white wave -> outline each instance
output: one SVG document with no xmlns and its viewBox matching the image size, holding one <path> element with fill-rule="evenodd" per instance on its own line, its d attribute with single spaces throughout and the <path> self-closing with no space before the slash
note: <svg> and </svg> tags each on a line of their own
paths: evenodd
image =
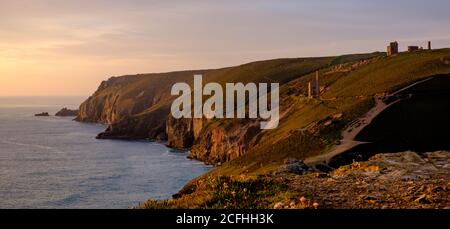
<svg viewBox="0 0 450 229">
<path fill-rule="evenodd" d="M 7 140 L 1 140 L 0 142 L 4 144 L 14 145 L 19 146 L 24 146 L 36 148 L 42 149 L 49 150 L 53 151 L 57 153 L 66 153 L 62 151 L 53 147 L 44 145 L 34 144 L 24 143 Z"/>
</svg>

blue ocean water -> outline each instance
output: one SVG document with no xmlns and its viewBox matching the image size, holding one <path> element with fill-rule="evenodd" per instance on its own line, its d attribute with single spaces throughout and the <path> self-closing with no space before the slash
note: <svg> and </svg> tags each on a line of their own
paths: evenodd
<svg viewBox="0 0 450 229">
<path fill-rule="evenodd" d="M 189 180 L 206 172 L 211 168 L 197 161 L 193 161 L 186 158 L 186 152 L 175 152 L 161 144 L 142 141 L 96 140 L 95 136 L 105 129 L 104 125 L 80 123 L 64 117 L 34 117 L 34 113 L 47 112 L 53 114 L 63 107 L 76 108 L 84 98 L 74 97 L 24 97 L 20 98 L 0 97 L 0 208 L 129 208 L 150 198 L 162 199 L 169 198 L 186 184 Z"/>
</svg>

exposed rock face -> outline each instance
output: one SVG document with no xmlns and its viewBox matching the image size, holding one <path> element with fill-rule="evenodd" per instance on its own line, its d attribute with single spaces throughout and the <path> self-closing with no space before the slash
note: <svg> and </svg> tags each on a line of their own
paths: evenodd
<svg viewBox="0 0 450 229">
<path fill-rule="evenodd" d="M 44 112 L 40 113 L 34 115 L 37 117 L 45 117 L 50 116 L 48 112 Z"/>
<path fill-rule="evenodd" d="M 214 125 L 208 125 L 210 121 L 203 119 L 184 119 L 176 120 L 170 114 L 170 105 L 174 98 L 170 93 L 171 86 L 176 82 L 183 82 L 192 83 L 194 72 L 182 72 L 180 73 L 141 75 L 133 76 L 113 77 L 101 84 L 96 92 L 81 105 L 76 121 L 95 122 L 109 124 L 108 128 L 97 136 L 100 139 L 147 139 L 166 140 L 169 147 L 184 149 L 191 148 L 191 157 L 211 164 L 219 164 L 238 157 L 244 154 L 248 148 L 253 137 L 260 132 L 259 122 L 237 121 L 227 121 L 213 120 Z"/>
<path fill-rule="evenodd" d="M 301 176 L 293 177 L 290 182 L 291 189 L 299 195 L 318 202 L 320 208 L 379 208 L 383 209 L 414 208 L 446 208 L 450 206 L 450 186 L 448 177 L 450 176 L 450 153 L 446 151 L 440 151 L 421 154 L 410 152 L 382 154 L 376 155 L 364 162 L 355 162 L 347 166 L 343 166 L 332 172 L 327 177 Z"/>
<path fill-rule="evenodd" d="M 181 149 L 183 148 L 187 148 L 192 146 L 194 141 L 193 130 L 193 124 L 192 119 L 186 119 L 178 120 L 174 119 L 170 114 L 167 120 L 166 131 L 166 132 L 168 136 L 167 145 L 169 147 Z"/>
<path fill-rule="evenodd" d="M 204 83 L 211 82 L 216 82 L 222 85 L 226 83 L 240 82 L 245 84 L 250 82 L 257 83 L 278 82 L 282 86 L 319 69 L 326 67 L 335 62 L 344 63 L 355 59 L 363 59 L 374 56 L 370 54 L 350 58 L 344 57 L 304 58 L 270 60 L 251 63 L 235 67 L 212 70 L 203 70 L 113 77 L 101 83 L 96 92 L 80 105 L 77 121 L 102 123 L 110 125 L 98 138 L 130 139 L 149 139 L 166 140 L 168 146 L 176 148 L 191 148 L 191 157 L 212 164 L 220 164 L 243 155 L 260 140 L 259 135 L 262 131 L 257 120 L 219 120 L 187 119 L 175 120 L 170 115 L 170 109 L 171 103 L 175 97 L 170 94 L 173 84 L 183 82 L 193 85 L 193 75 L 202 73 Z M 288 91 L 281 92 L 281 118 L 287 116 L 291 105 L 299 101 L 297 97 L 302 95 L 301 87 L 291 85 Z M 290 131 L 284 131 L 282 137 Z"/>
<path fill-rule="evenodd" d="M 170 115 L 168 115 L 166 129 L 167 137 L 168 135 L 167 144 L 169 147 L 183 149 L 192 147 L 194 143 L 195 139 L 197 139 L 202 128 L 202 119 L 181 119 L 177 120 Z"/>
<path fill-rule="evenodd" d="M 169 114 L 166 130 L 168 139 L 166 144 L 170 147 L 184 149 L 191 148 L 189 158 L 200 160 L 208 164 L 212 164 L 217 165 L 243 155 L 252 143 L 252 140 L 260 131 L 258 122 L 240 123 L 243 125 L 237 125 L 228 119 L 228 125 L 223 122 L 214 122 L 210 120 L 202 119 L 175 119 Z"/>
<path fill-rule="evenodd" d="M 313 169 L 305 164 L 302 160 L 290 159 L 289 159 L 285 161 L 285 165 L 281 167 L 281 168 L 274 172 L 275 175 L 288 174 L 295 174 L 302 175 L 307 173 L 313 171 Z"/>
<path fill-rule="evenodd" d="M 195 72 L 191 71 L 151 74 L 123 76 L 121 77 L 111 77 L 108 81 L 103 81 L 95 93 L 80 105 L 79 114 L 75 120 L 85 122 L 95 122 L 109 124 L 108 129 L 104 132 L 99 134 L 97 138 L 130 139 L 144 139 L 167 140 L 166 127 L 166 121 L 170 111 L 170 105 L 174 97 L 170 95 L 171 87 L 174 83 L 181 82 L 191 83 L 194 74 L 203 74 L 208 71 L 200 70 Z"/>
<path fill-rule="evenodd" d="M 208 71 L 202 70 L 197 71 L 188 71 L 165 73 L 151 74 L 133 75 L 117 77 L 113 77 L 101 83 L 96 92 L 80 105 L 79 114 L 75 120 L 85 122 L 95 122 L 107 124 L 115 124 L 123 121 L 123 119 L 154 112 L 158 113 L 162 110 L 167 111 L 167 113 L 157 118 L 166 120 L 169 110 L 160 108 L 169 106 L 174 97 L 170 95 L 172 84 L 179 82 L 191 83 L 194 74 L 204 74 Z"/>
<path fill-rule="evenodd" d="M 258 122 L 252 122 L 248 123 L 240 123 L 243 125 L 237 125 L 229 124 L 229 126 L 224 125 L 220 125 L 214 126 L 210 126 L 202 131 L 200 137 L 196 139 L 195 144 L 191 150 L 190 156 L 191 158 L 200 160 L 208 164 L 212 164 L 219 165 L 224 162 L 234 159 L 243 155 L 253 143 L 252 142 L 253 138 L 260 132 L 260 127 Z"/>
<path fill-rule="evenodd" d="M 73 116 L 77 116 L 79 112 L 79 110 L 72 110 L 65 108 L 62 109 L 55 114 L 55 116 L 68 117 Z"/>
<path fill-rule="evenodd" d="M 448 209 L 450 205 L 450 186 L 448 178 L 450 174 L 450 154 L 447 150 L 427 153 L 404 152 L 400 153 L 379 154 L 363 162 L 355 162 L 349 165 L 341 167 L 329 173 L 322 173 L 310 172 L 308 167 L 299 160 L 287 160 L 284 167 L 288 171 L 251 180 L 260 184 L 267 182 L 281 183 L 287 185 L 286 189 L 275 186 L 268 187 L 261 185 L 255 185 L 255 199 L 264 201 L 270 206 L 276 209 L 409 209 Z M 238 188 L 224 191 L 223 186 L 211 186 L 211 177 L 220 179 L 221 175 L 212 173 L 191 181 L 171 200 L 159 201 L 151 200 L 139 206 L 141 208 L 150 208 L 154 209 L 167 208 L 224 208 L 210 203 L 219 199 L 211 198 L 210 194 L 219 191 L 224 195 L 234 196 L 242 190 L 243 185 Z M 229 185 L 230 181 L 242 183 L 248 181 L 247 175 L 243 174 L 227 180 Z M 237 204 L 241 199 L 230 197 L 227 206 Z M 258 203 L 253 202 L 253 207 L 262 206 Z M 289 198 L 276 198 L 281 196 Z M 264 193 L 272 192 L 268 195 Z M 236 208 L 244 208 L 240 206 Z"/>
<path fill-rule="evenodd" d="M 170 108 L 166 106 L 155 110 L 151 112 L 141 114 L 134 116 L 128 117 L 124 117 L 119 121 L 115 123 L 110 125 L 105 131 L 97 136 L 98 139 L 141 139 L 162 140 L 162 141 L 167 139 L 166 130 L 166 119 L 162 118 L 166 116 L 170 109 Z"/>
<path fill-rule="evenodd" d="M 135 88 L 132 94 L 124 95 L 125 93 L 124 89 L 129 85 L 134 83 L 138 80 L 139 76 L 125 76 L 123 77 L 113 77 L 106 81 L 103 81 L 95 93 L 80 105 L 79 113 L 76 119 L 77 121 L 90 122 L 97 122 L 107 124 L 112 124 L 118 122 L 121 118 L 142 112 L 146 107 L 150 107 L 151 104 L 142 104 L 145 103 L 149 103 L 151 100 L 150 95 L 147 99 L 141 95 L 140 99 L 133 102 L 129 101 L 133 97 L 137 97 L 138 93 L 140 93 L 139 88 Z"/>
</svg>

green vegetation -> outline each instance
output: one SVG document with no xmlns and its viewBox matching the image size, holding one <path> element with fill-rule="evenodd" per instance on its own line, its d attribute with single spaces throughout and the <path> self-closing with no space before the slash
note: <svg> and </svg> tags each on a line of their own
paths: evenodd
<svg viewBox="0 0 450 229">
<path fill-rule="evenodd" d="M 269 132 L 262 132 L 258 137 L 258 144 L 245 155 L 219 167 L 212 173 L 226 175 L 232 174 L 237 175 L 243 173 L 256 175 L 268 173 L 279 167 L 286 158 L 293 158 L 302 159 L 324 153 L 337 143 L 340 138 L 340 133 L 348 123 L 365 114 L 374 105 L 373 96 L 378 93 L 388 93 L 417 81 L 433 75 L 450 73 L 450 49 L 439 50 L 410 53 L 404 53 L 391 57 L 375 56 L 369 63 L 349 72 L 338 72 L 326 74 L 332 69 L 328 67 L 321 70 L 321 84 L 327 87 L 320 100 L 304 99 L 306 83 L 313 78 L 315 74 L 307 74 L 282 86 L 281 93 L 285 99 L 281 106 L 281 110 L 290 110 L 281 120 L 278 128 Z M 332 116 L 343 114 L 338 120 L 333 120 Z M 285 96 L 289 92 L 294 95 Z M 332 123 L 327 123 L 328 119 Z"/>
<path fill-rule="evenodd" d="M 228 137 L 227 142 L 218 142 L 219 148 L 224 145 L 243 144 L 237 140 L 244 138 L 248 147 L 244 155 L 227 162 L 205 175 L 191 182 L 180 192 L 180 196 L 172 200 L 162 201 L 149 201 L 139 206 L 143 208 L 263 208 L 271 206 L 277 198 L 288 198 L 283 186 L 272 180 L 259 179 L 259 175 L 266 175 L 278 169 L 287 158 L 302 159 L 325 153 L 338 143 L 341 137 L 341 132 L 350 122 L 363 115 L 374 105 L 373 95 L 389 93 L 430 76 L 450 73 L 450 49 L 403 53 L 388 57 L 383 53 L 360 54 L 335 57 L 280 59 L 256 62 L 234 67 L 212 70 L 179 72 L 133 76 L 130 82 L 99 92 L 95 99 L 109 98 L 106 103 L 121 103 L 121 110 L 112 110 L 105 114 L 117 119 L 124 113 L 141 121 L 147 117 L 164 119 L 167 115 L 166 110 L 158 109 L 169 105 L 172 97 L 168 93 L 173 82 L 185 81 L 191 83 L 193 74 L 204 74 L 205 83 L 213 81 L 221 83 L 232 82 L 279 82 L 281 86 L 280 91 L 280 125 L 276 130 L 257 132 L 250 128 L 252 120 L 212 120 L 202 128 L 202 136 L 214 130 L 222 128 Z M 320 84 L 324 88 L 320 99 L 307 99 L 307 83 L 314 79 L 316 70 L 320 71 Z M 150 88 L 152 93 L 139 97 L 140 93 Z M 155 102 L 146 109 L 143 100 Z M 194 146 L 197 153 L 202 154 L 203 148 Z M 141 132 L 148 135 L 148 126 L 144 126 Z M 211 147 L 211 139 L 205 139 L 207 147 Z M 251 177 L 251 180 L 236 179 L 241 176 Z M 129 123 L 124 122 L 123 129 L 130 127 Z M 215 181 L 211 182 L 211 177 L 216 177 Z M 226 155 L 230 152 L 218 152 Z M 116 93 L 120 95 L 115 101 Z"/>
<path fill-rule="evenodd" d="M 439 50 L 427 51 L 408 53 L 402 53 L 395 56 L 382 58 L 375 62 L 352 72 L 342 77 L 337 81 L 333 85 L 324 95 L 324 98 L 341 97 L 349 97 L 363 95 L 373 95 L 377 93 L 390 92 L 410 84 L 421 79 L 434 75 L 450 73 L 450 65 L 444 62 L 450 60 L 450 49 L 441 49 Z"/>
<path fill-rule="evenodd" d="M 162 201 L 149 200 L 136 208 L 153 209 L 190 208 L 223 209 L 265 209 L 272 208 L 276 202 L 289 200 L 290 196 L 287 184 L 281 180 L 270 177 L 246 177 L 232 178 L 228 176 L 208 176 L 204 182 L 199 182 L 195 184 L 190 183 L 189 187 L 196 190 L 175 199 Z"/>
<path fill-rule="evenodd" d="M 231 209 L 249 209 L 256 208 L 265 209 L 273 207 L 273 197 L 282 192 L 286 191 L 287 185 L 273 179 L 257 178 L 253 180 L 242 181 L 223 176 L 221 176 L 216 179 L 209 177 L 208 182 L 211 189 L 211 199 L 206 202 L 205 207 L 208 208 Z"/>
</svg>

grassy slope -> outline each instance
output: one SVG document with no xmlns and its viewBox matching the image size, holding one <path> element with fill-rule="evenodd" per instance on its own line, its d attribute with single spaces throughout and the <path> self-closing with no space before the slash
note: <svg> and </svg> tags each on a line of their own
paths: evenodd
<svg viewBox="0 0 450 229">
<path fill-rule="evenodd" d="M 441 49 L 439 50 L 427 51 L 412 53 L 403 53 L 394 57 L 384 58 L 377 62 L 352 73 L 338 80 L 328 92 L 323 96 L 326 98 L 347 96 L 368 95 L 384 92 L 390 92 L 410 84 L 415 81 L 437 74 L 444 73 L 448 73 L 450 67 L 441 60 L 450 58 L 450 49 Z"/>
<path fill-rule="evenodd" d="M 288 115 L 281 120 L 280 125 L 276 130 L 264 133 L 258 146 L 242 157 L 227 163 L 213 171 L 212 174 L 236 175 L 244 173 L 255 174 L 263 174 L 281 165 L 284 159 L 292 157 L 301 159 L 326 152 L 332 145 L 336 144 L 340 137 L 340 130 L 350 121 L 366 113 L 373 104 L 372 96 L 378 93 L 391 92 L 421 79 L 438 74 L 450 73 L 450 65 L 445 63 L 445 60 L 450 60 L 450 49 L 433 50 L 414 53 L 405 53 L 392 57 L 379 58 L 375 61 L 348 74 L 334 74 L 323 77 L 322 82 L 329 88 L 323 95 L 323 100 L 308 100 L 301 97 L 296 97 L 297 101 Z M 325 127 L 321 127 L 313 134 L 296 131 L 338 113 L 343 113 L 343 118 L 332 125 Z M 300 87 L 313 77 L 313 73 L 298 79 L 301 83 L 293 81 L 291 85 L 296 85 Z M 286 84 L 282 90 L 286 90 L 290 85 Z"/>
<path fill-rule="evenodd" d="M 380 55 L 380 53 L 372 53 L 370 54 L 363 54 L 347 55 L 335 57 L 305 58 L 290 58 L 259 61 L 232 67 L 213 70 L 194 72 L 196 71 L 182 72 L 177 72 L 164 74 L 156 79 L 158 81 L 162 80 L 166 83 L 160 84 L 163 86 L 151 87 L 151 88 L 158 91 L 162 89 L 167 92 L 170 92 L 171 82 L 186 82 L 192 85 L 193 74 L 203 74 L 203 83 L 216 82 L 223 85 L 226 83 L 241 82 L 245 83 L 252 82 L 256 83 L 263 82 L 278 82 L 282 85 L 292 80 L 303 76 L 322 68 L 325 68 L 334 64 L 365 59 Z M 170 104 L 173 98 L 165 92 L 163 98 L 157 105 L 151 107 L 139 115 L 154 111 L 156 108 Z M 136 82 L 126 90 L 136 91 L 134 88 L 139 88 L 143 85 L 147 85 L 146 81 L 155 81 L 150 77 L 144 77 Z M 177 76 L 177 81 L 170 79 L 170 83 L 167 78 Z M 147 75 L 152 76 L 153 74 Z"/>
<path fill-rule="evenodd" d="M 270 132 L 264 132 L 259 137 L 259 144 L 250 150 L 246 155 L 226 163 L 207 174 L 193 180 L 180 192 L 184 195 L 179 198 L 163 202 L 149 201 L 140 206 L 144 208 L 173 208 L 226 207 L 220 200 L 230 194 L 219 185 L 211 185 L 208 181 L 216 179 L 222 175 L 234 177 L 234 180 L 240 180 L 242 186 L 260 185 L 261 181 L 258 177 L 276 169 L 288 158 L 296 158 L 301 159 L 326 152 L 331 147 L 339 142 L 340 132 L 346 124 L 367 112 L 373 105 L 373 94 L 390 92 L 419 80 L 433 75 L 450 73 L 450 49 L 440 49 L 442 50 L 427 51 L 412 53 L 403 53 L 397 56 L 376 58 L 369 64 L 348 73 L 334 73 L 322 77 L 321 82 L 328 87 L 321 100 L 312 100 L 304 98 L 306 83 L 315 76 L 311 73 L 297 78 L 283 85 L 281 89 L 281 94 L 286 94 L 284 104 L 289 104 L 289 108 L 280 108 L 289 111 L 281 120 L 279 128 Z M 277 186 L 279 190 L 274 193 L 270 190 L 254 190 L 249 198 L 256 201 L 251 207 L 270 207 L 267 202 L 275 202 L 289 197 L 289 192 Z M 356 56 L 333 58 L 330 64 L 321 69 L 322 74 L 329 71 L 329 66 L 345 62 L 344 58 L 352 59 Z M 338 120 L 332 120 L 331 124 L 325 125 L 321 121 L 337 114 L 342 114 Z M 231 192 L 234 199 L 234 191 L 238 193 L 243 191 L 239 188 Z M 309 127 L 307 131 L 299 131 L 299 129 Z M 213 200 L 219 200 L 214 203 L 210 203 Z"/>
</svg>

